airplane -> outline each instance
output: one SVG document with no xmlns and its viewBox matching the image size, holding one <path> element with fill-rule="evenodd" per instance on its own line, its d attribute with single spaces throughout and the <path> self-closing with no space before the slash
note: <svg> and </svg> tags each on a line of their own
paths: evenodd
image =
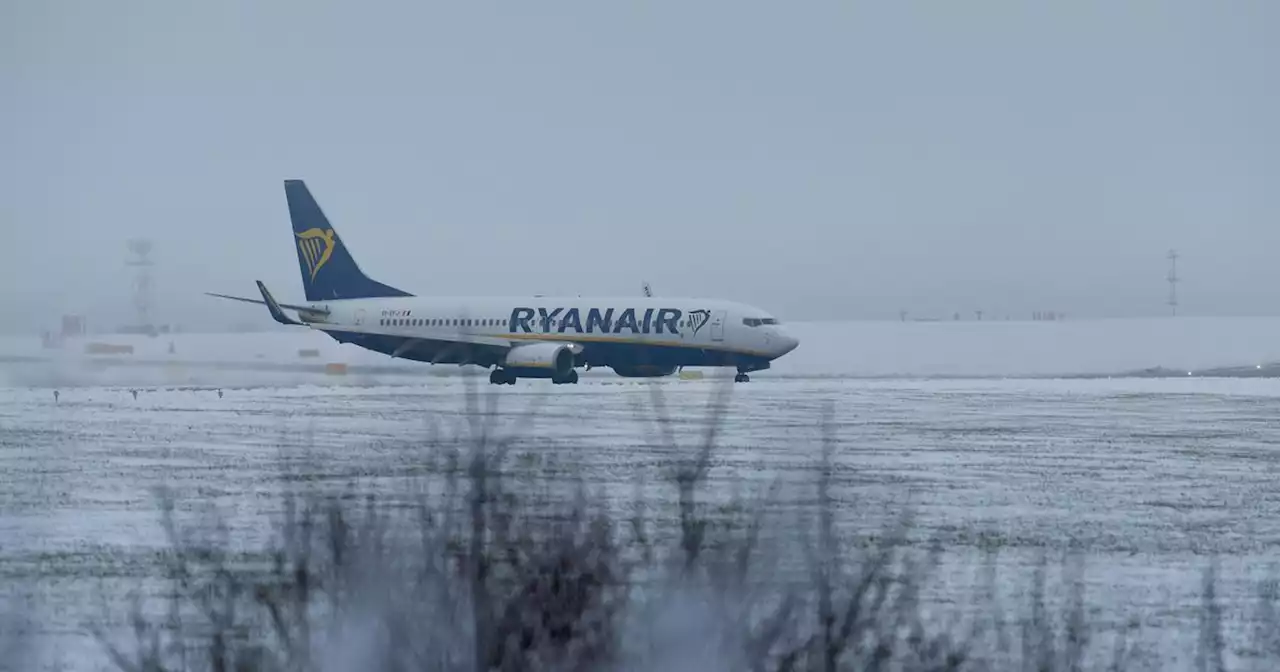
<svg viewBox="0 0 1280 672">
<path fill-rule="evenodd" d="M 776 318 L 756 307 L 730 301 L 690 298 L 654 298 L 646 283 L 645 297 L 420 297 L 366 277 L 302 179 L 288 179 L 284 186 L 306 302 L 279 304 L 261 280 L 256 282 L 262 300 L 207 292 L 209 296 L 263 305 L 277 323 L 319 330 L 340 343 L 349 343 L 396 358 L 439 364 L 473 365 L 491 369 L 490 383 L 514 385 L 519 378 L 549 379 L 556 384 L 578 383 L 577 368 L 610 368 L 619 376 L 631 378 L 667 377 L 682 367 L 736 367 L 735 382 L 749 382 L 749 373 L 770 368 L 772 362 L 795 349 L 799 342 Z"/>
</svg>

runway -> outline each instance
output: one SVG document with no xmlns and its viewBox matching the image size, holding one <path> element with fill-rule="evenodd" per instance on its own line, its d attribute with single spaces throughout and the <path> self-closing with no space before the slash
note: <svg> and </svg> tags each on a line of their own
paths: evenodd
<svg viewBox="0 0 1280 672">
<path fill-rule="evenodd" d="M 716 497 L 726 497 L 735 483 L 783 483 L 782 508 L 811 498 L 824 405 L 832 405 L 841 529 L 868 539 L 903 510 L 915 512 L 916 544 L 934 537 L 947 548 L 930 597 L 954 607 L 976 586 L 973 564 L 984 547 L 997 546 L 1005 569 L 1025 577 L 1037 553 L 1080 543 L 1087 551 L 1087 599 L 1097 622 L 1118 624 L 1135 613 L 1144 621 L 1143 641 L 1181 668 L 1195 642 L 1200 575 L 1211 553 L 1221 556 L 1219 593 L 1237 626 L 1247 625 L 1256 587 L 1280 540 L 1280 501 L 1275 487 L 1280 461 L 1280 379 L 1193 379 L 876 381 L 781 379 L 733 386 L 710 476 Z M 0 562 L 12 601 L 37 605 L 23 617 L 48 656 L 63 657 L 72 670 L 101 659 L 100 650 L 81 628 L 101 615 L 93 609 L 101 580 L 112 601 L 141 584 L 163 543 L 152 488 L 164 484 L 231 514 L 238 543 L 254 547 L 274 509 L 281 459 L 306 455 L 320 480 L 338 485 L 354 480 L 391 492 L 430 457 L 432 436 L 465 436 L 477 412 L 500 434 L 518 427 L 522 435 L 513 463 L 533 479 L 579 471 L 591 486 L 622 506 L 637 493 L 661 505 L 674 499 L 664 471 L 698 446 L 717 381 L 626 381 L 614 378 L 567 386 L 540 384 L 498 388 L 477 385 L 477 405 L 469 410 L 463 381 L 439 378 L 419 385 L 258 387 L 237 389 L 144 389 L 136 397 L 122 387 L 81 387 L 62 391 L 56 403 L 49 388 L 0 388 Z M 657 398 L 671 415 L 675 444 L 667 443 L 653 420 Z M 1026 585 L 1010 579 L 1007 599 L 1019 600 Z"/>
</svg>

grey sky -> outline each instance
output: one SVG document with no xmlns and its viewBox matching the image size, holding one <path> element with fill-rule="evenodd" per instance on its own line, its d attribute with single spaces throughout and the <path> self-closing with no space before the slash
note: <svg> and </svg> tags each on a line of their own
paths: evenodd
<svg viewBox="0 0 1280 672">
<path fill-rule="evenodd" d="M 0 4 L 0 227 L 0 307 L 19 329 L 50 325 L 62 311 L 82 311 L 99 321 L 122 321 L 129 304 L 124 239 L 147 235 L 155 241 L 162 314 L 193 326 L 268 319 L 247 307 L 203 297 L 202 290 L 251 294 L 261 278 L 283 298 L 301 295 L 281 181 L 304 177 L 367 273 L 420 294 L 637 293 L 646 278 L 658 293 L 713 296 L 755 303 L 786 319 L 871 317 L 981 310 L 992 316 L 1054 308 L 1078 316 L 1154 314 L 1163 311 L 1165 250 L 1176 246 L 1184 256 L 1183 305 L 1199 314 L 1280 314 L 1280 39 L 1280 2 L 842 2 L 500 3 L 136 2 L 24 2 Z"/>
</svg>

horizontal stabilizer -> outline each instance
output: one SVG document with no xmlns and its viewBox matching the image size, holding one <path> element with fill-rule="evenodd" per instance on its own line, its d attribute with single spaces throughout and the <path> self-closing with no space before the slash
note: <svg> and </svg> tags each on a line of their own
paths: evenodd
<svg viewBox="0 0 1280 672">
<path fill-rule="evenodd" d="M 282 308 L 315 314 L 321 314 L 326 315 L 330 312 L 328 308 L 307 306 L 291 304 L 284 304 L 276 303 Z M 261 299 L 255 299 L 215 293 L 205 292 L 206 295 L 214 297 L 261 305 L 267 305 L 267 302 Z"/>
</svg>

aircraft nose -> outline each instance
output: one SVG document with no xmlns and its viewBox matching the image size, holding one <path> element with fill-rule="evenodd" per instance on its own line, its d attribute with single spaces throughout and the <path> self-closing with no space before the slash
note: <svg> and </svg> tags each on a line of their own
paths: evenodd
<svg viewBox="0 0 1280 672">
<path fill-rule="evenodd" d="M 786 332 L 781 331 L 775 335 L 774 341 L 779 356 L 785 355 L 798 347 L 799 340 L 791 334 Z"/>
</svg>

